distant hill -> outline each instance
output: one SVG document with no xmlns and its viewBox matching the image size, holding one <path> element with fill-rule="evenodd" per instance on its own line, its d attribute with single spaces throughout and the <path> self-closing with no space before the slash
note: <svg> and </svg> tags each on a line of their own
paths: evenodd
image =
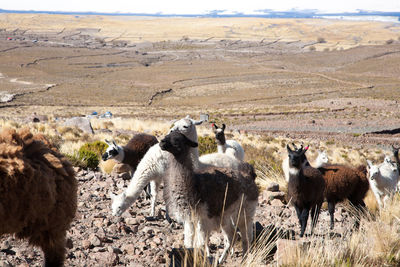
<svg viewBox="0 0 400 267">
<path fill-rule="evenodd" d="M 201 14 L 174 14 L 152 13 L 131 13 L 121 12 L 115 13 L 93 12 L 80 12 L 58 11 L 47 11 L 25 10 L 10 10 L 0 9 L 0 13 L 15 13 L 26 14 L 28 13 L 45 14 L 81 15 L 94 15 L 127 16 L 142 16 L 165 17 L 215 17 L 219 18 L 234 17 L 246 17 L 269 18 L 324 18 L 358 20 L 371 20 L 399 22 L 400 24 L 400 12 L 363 11 L 343 13 L 322 13 L 317 10 L 300 10 L 280 11 L 268 10 L 270 9 L 258 10 L 250 14 L 235 11 L 225 10 L 215 10 Z"/>
</svg>

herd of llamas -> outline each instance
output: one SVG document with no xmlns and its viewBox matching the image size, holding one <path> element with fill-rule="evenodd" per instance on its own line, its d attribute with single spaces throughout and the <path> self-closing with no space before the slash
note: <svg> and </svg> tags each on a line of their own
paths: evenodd
<svg viewBox="0 0 400 267">
<path fill-rule="evenodd" d="M 132 177 L 128 187 L 119 195 L 111 195 L 112 203 L 111 208 L 113 216 L 119 216 L 131 206 L 146 187 L 150 185 L 147 191 L 151 199 L 150 216 L 155 216 L 155 208 L 159 186 L 163 183 L 163 197 L 167 211 L 166 217 L 183 225 L 184 235 L 184 245 L 186 249 L 196 248 L 205 249 L 205 253 L 209 257 L 208 238 L 213 231 L 221 231 L 224 238 L 224 250 L 217 262 L 222 263 L 233 250 L 236 236 L 240 234 L 244 256 L 251 247 L 254 238 L 253 219 L 258 203 L 258 188 L 255 182 L 256 174 L 253 166 L 245 161 L 245 150 L 236 140 L 225 140 L 225 123 L 220 128 L 213 122 L 212 127 L 219 152 L 199 156 L 196 126 L 202 123 L 188 116 L 175 122 L 167 135 L 159 142 L 155 136 L 147 134 L 136 134 L 124 147 L 106 140 L 108 147 L 102 157 L 104 161 L 112 159 L 130 166 Z M 34 135 L 26 128 L 21 130 L 5 129 L 0 135 L 0 234 L 15 234 L 17 238 L 27 239 L 29 243 L 42 249 L 44 256 L 44 266 L 63 266 L 65 257 L 66 232 L 74 218 L 77 207 L 77 182 L 71 163 L 40 134 Z M 392 147 L 391 155 L 387 155 L 382 164 L 374 164 L 368 160 L 366 165 L 354 166 L 331 164 L 325 151 L 319 151 L 315 162 L 310 163 L 305 155 L 309 147 L 297 146 L 293 143 L 286 146 L 288 154 L 283 160 L 282 167 L 288 186 L 288 198 L 295 208 L 300 227 L 300 237 L 304 236 L 309 216 L 311 216 L 311 235 L 317 223 L 322 203 L 327 201 L 330 218 L 330 229 L 334 227 L 335 204 L 346 199 L 361 213 L 366 211 L 364 199 L 370 187 L 373 192 L 380 208 L 384 207 L 388 199 L 398 190 L 399 166 L 398 148 Z M 360 225 L 358 215 L 354 228 Z"/>
</svg>

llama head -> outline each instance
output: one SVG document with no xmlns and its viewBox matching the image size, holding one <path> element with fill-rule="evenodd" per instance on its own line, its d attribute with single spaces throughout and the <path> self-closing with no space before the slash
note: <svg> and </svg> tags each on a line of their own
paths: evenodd
<svg viewBox="0 0 400 267">
<path fill-rule="evenodd" d="M 117 145 L 115 141 L 113 139 L 112 142 L 111 142 L 106 139 L 105 141 L 108 145 L 108 147 L 104 154 L 102 156 L 102 160 L 105 161 L 109 159 L 114 159 L 120 162 L 122 162 L 124 158 L 124 152 L 122 147 Z"/>
<path fill-rule="evenodd" d="M 166 136 L 160 142 L 160 148 L 171 153 L 176 157 L 180 155 L 185 155 L 187 151 L 191 148 L 194 148 L 198 146 L 198 143 L 194 142 L 187 137 L 183 134 L 177 131 L 173 131 Z"/>
<path fill-rule="evenodd" d="M 212 123 L 212 129 L 215 135 L 218 145 L 224 145 L 226 141 L 224 131 L 226 127 L 225 124 L 222 124 L 222 127 L 220 128 L 214 123 Z"/>
<path fill-rule="evenodd" d="M 367 165 L 368 177 L 370 180 L 374 180 L 376 177 L 380 175 L 379 167 L 378 166 L 373 164 L 370 160 L 367 160 Z"/>
<path fill-rule="evenodd" d="M 177 131 L 183 134 L 187 137 L 194 142 L 197 142 L 198 137 L 197 134 L 196 125 L 199 125 L 203 123 L 203 122 L 204 121 L 200 120 L 199 121 L 191 119 L 189 115 L 186 116 L 186 117 L 177 121 L 175 121 L 169 132 L 170 133 L 174 131 Z"/>
<path fill-rule="evenodd" d="M 128 203 L 126 203 L 126 196 L 125 192 L 122 193 L 118 195 L 116 195 L 111 192 L 110 193 L 110 197 L 112 201 L 112 205 L 111 207 L 113 216 L 121 216 L 124 211 L 129 207 Z"/>
<path fill-rule="evenodd" d="M 318 155 L 317 160 L 319 163 L 326 164 L 329 162 L 329 159 L 326 151 L 325 150 L 323 151 L 318 150 Z"/>
<path fill-rule="evenodd" d="M 303 149 L 303 144 L 298 150 L 297 147 L 294 145 L 293 151 L 290 147 L 288 143 L 287 145 L 287 149 L 289 161 L 289 167 L 292 168 L 299 169 L 303 166 L 305 162 L 308 162 L 306 156 L 305 157 L 305 153 L 308 149 L 308 145 L 307 147 Z"/>
<path fill-rule="evenodd" d="M 397 172 L 397 166 L 396 162 L 392 160 L 391 156 L 387 155 L 385 155 L 384 161 L 382 165 L 382 167 L 389 169 L 393 172 Z"/>
<path fill-rule="evenodd" d="M 400 147 L 396 147 L 393 145 L 392 144 L 391 149 L 393 154 L 396 159 L 398 159 L 398 155 Z"/>
</svg>

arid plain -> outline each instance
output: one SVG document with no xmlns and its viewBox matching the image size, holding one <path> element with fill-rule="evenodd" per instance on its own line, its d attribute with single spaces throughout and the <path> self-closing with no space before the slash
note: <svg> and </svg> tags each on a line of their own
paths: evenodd
<svg viewBox="0 0 400 267">
<path fill-rule="evenodd" d="M 1 116 L 9 118 L 28 115 L 34 112 L 63 117 L 89 114 L 93 111 L 103 112 L 109 110 L 117 116 L 141 118 L 176 117 L 177 115 L 207 113 L 214 119 L 226 121 L 230 126 L 240 130 L 278 132 L 307 132 L 363 134 L 398 128 L 400 124 L 399 98 L 400 25 L 395 23 L 309 19 L 213 18 L 166 18 L 144 17 L 23 14 L 0 14 L 0 21 L 0 86 L 1 99 L 10 99 L 9 94 L 15 94 L 12 101 L 0 103 Z"/>
<path fill-rule="evenodd" d="M 0 127 L 10 126 L 20 128 L 27 124 L 32 130 L 49 135 L 65 155 L 75 153 L 84 143 L 110 137 L 121 143 L 127 142 L 133 133 L 145 130 L 160 137 L 168 131 L 171 120 L 190 115 L 196 118 L 202 113 L 209 114 L 210 120 L 228 125 L 229 135 L 242 142 L 246 152 L 246 160 L 257 164 L 258 183 L 263 189 L 274 179 L 286 191 L 280 166 L 287 142 L 310 142 L 309 158 L 313 160 L 319 147 L 327 150 L 332 161 L 347 164 L 365 163 L 365 159 L 381 160 L 391 144 L 400 145 L 400 23 L 314 19 L 212 18 L 171 18 L 85 15 L 0 14 Z M 141 197 L 121 219 L 110 215 L 110 192 L 120 193 L 130 181 L 102 172 L 77 168 L 79 185 L 78 215 L 69 232 L 67 266 L 152 266 L 167 262 L 166 250 L 182 244 L 182 229 L 177 224 L 172 227 L 164 220 L 163 210 L 156 221 L 147 221 L 149 202 Z M 316 236 L 307 252 L 288 262 L 289 266 L 395 265 L 400 263 L 399 234 L 395 227 L 400 213 L 398 197 L 388 209 L 378 212 L 373 197 L 370 192 L 365 201 L 373 215 L 362 223 L 361 231 L 352 231 L 353 217 L 346 204 L 337 207 L 337 229 L 327 234 L 329 217 L 325 208 L 321 217 Z M 271 201 L 269 192 L 263 191 L 255 219 L 265 225 L 271 223 L 298 232 L 298 223 L 293 210 L 286 202 Z M 40 266 L 41 251 L 11 237 L 2 237 L 0 241 L 0 263 L 12 266 Z M 65 118 L 88 115 L 95 111 L 101 114 L 111 110 L 113 119 L 92 119 L 93 135 L 59 125 Z M 264 263 L 265 249 L 259 249 L 260 253 L 249 256 L 242 266 L 259 266 Z M 211 238 L 212 254 L 221 253 L 222 240 L 218 235 Z M 237 252 L 227 260 L 226 266 L 240 266 L 241 255 Z M 199 136 L 213 136 L 207 123 L 199 127 Z M 39 123 L 32 123 L 32 114 L 45 119 Z M 161 210 L 164 204 L 160 200 L 156 208 Z M 271 265 L 280 264 L 276 259 Z"/>
</svg>

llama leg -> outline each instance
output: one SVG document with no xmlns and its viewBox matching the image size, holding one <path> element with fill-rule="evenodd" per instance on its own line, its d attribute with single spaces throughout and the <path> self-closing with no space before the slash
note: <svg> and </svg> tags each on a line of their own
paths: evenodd
<svg viewBox="0 0 400 267">
<path fill-rule="evenodd" d="M 190 220 L 186 219 L 185 218 L 184 225 L 184 247 L 187 248 L 193 248 L 194 229 L 193 223 Z"/>
<path fill-rule="evenodd" d="M 360 220 L 363 213 L 364 215 L 366 205 L 365 204 L 363 200 L 357 201 L 349 200 L 356 209 L 357 213 L 355 214 L 356 218 L 355 225 L 354 227 L 357 229 L 359 228 L 360 222 Z"/>
<path fill-rule="evenodd" d="M 383 204 L 381 200 L 381 196 L 377 193 L 374 192 L 375 197 L 377 201 L 378 205 L 380 209 L 383 207 Z"/>
<path fill-rule="evenodd" d="M 242 256 L 244 257 L 248 250 L 249 250 L 253 240 L 253 227 L 252 216 L 249 216 L 243 215 L 239 223 L 239 230 L 241 234 L 242 242 L 242 247 L 243 251 Z"/>
<path fill-rule="evenodd" d="M 167 204 L 165 210 L 166 208 L 166 214 L 165 214 L 167 222 L 170 224 L 172 224 L 172 220 L 170 216 L 169 215 L 168 207 Z"/>
<path fill-rule="evenodd" d="M 153 180 L 151 181 L 150 182 L 151 200 L 151 207 L 150 216 L 153 217 L 155 216 L 155 208 L 157 199 L 158 189 L 158 185 L 157 181 Z"/>
<path fill-rule="evenodd" d="M 303 208 L 301 212 L 300 218 L 301 222 L 301 228 L 300 237 L 303 237 L 307 224 L 309 214 L 309 210 L 311 210 L 307 207 L 308 208 Z"/>
<path fill-rule="evenodd" d="M 391 198 L 390 197 L 389 195 L 385 195 L 383 199 L 383 203 L 385 207 L 387 205 L 387 201 Z"/>
<path fill-rule="evenodd" d="M 302 226 L 301 212 L 300 208 L 295 205 L 295 208 L 297 216 L 299 221 L 300 227 L 301 230 Z"/>
<path fill-rule="evenodd" d="M 333 230 L 334 228 L 334 217 L 335 207 L 335 203 L 333 201 L 329 201 L 328 204 L 328 209 L 330 216 L 330 229 Z"/>
<path fill-rule="evenodd" d="M 301 211 L 299 207 L 295 206 L 296 213 L 300 224 L 301 226 Z"/>
<path fill-rule="evenodd" d="M 311 211 L 311 216 L 312 220 L 311 225 L 311 234 L 313 234 L 314 229 L 318 221 L 320 210 L 322 204 L 318 204 L 314 206 L 313 207 Z"/>
<path fill-rule="evenodd" d="M 210 253 L 208 245 L 209 235 L 209 233 L 205 230 L 204 226 L 204 222 L 198 221 L 195 233 L 195 240 L 194 247 L 196 248 L 205 249 L 207 257 L 210 256 Z"/>
<path fill-rule="evenodd" d="M 64 266 L 65 252 L 66 254 L 65 243 L 65 238 L 62 238 L 62 240 L 57 241 L 52 244 L 53 245 L 47 244 L 41 247 L 44 253 L 45 263 L 44 262 L 44 267 L 60 267 Z"/>
<path fill-rule="evenodd" d="M 221 225 L 223 235 L 224 237 L 224 249 L 219 259 L 218 258 L 218 263 L 221 264 L 226 258 L 231 247 L 233 248 L 234 238 L 236 230 L 230 219 L 224 221 L 222 227 Z"/>
</svg>

